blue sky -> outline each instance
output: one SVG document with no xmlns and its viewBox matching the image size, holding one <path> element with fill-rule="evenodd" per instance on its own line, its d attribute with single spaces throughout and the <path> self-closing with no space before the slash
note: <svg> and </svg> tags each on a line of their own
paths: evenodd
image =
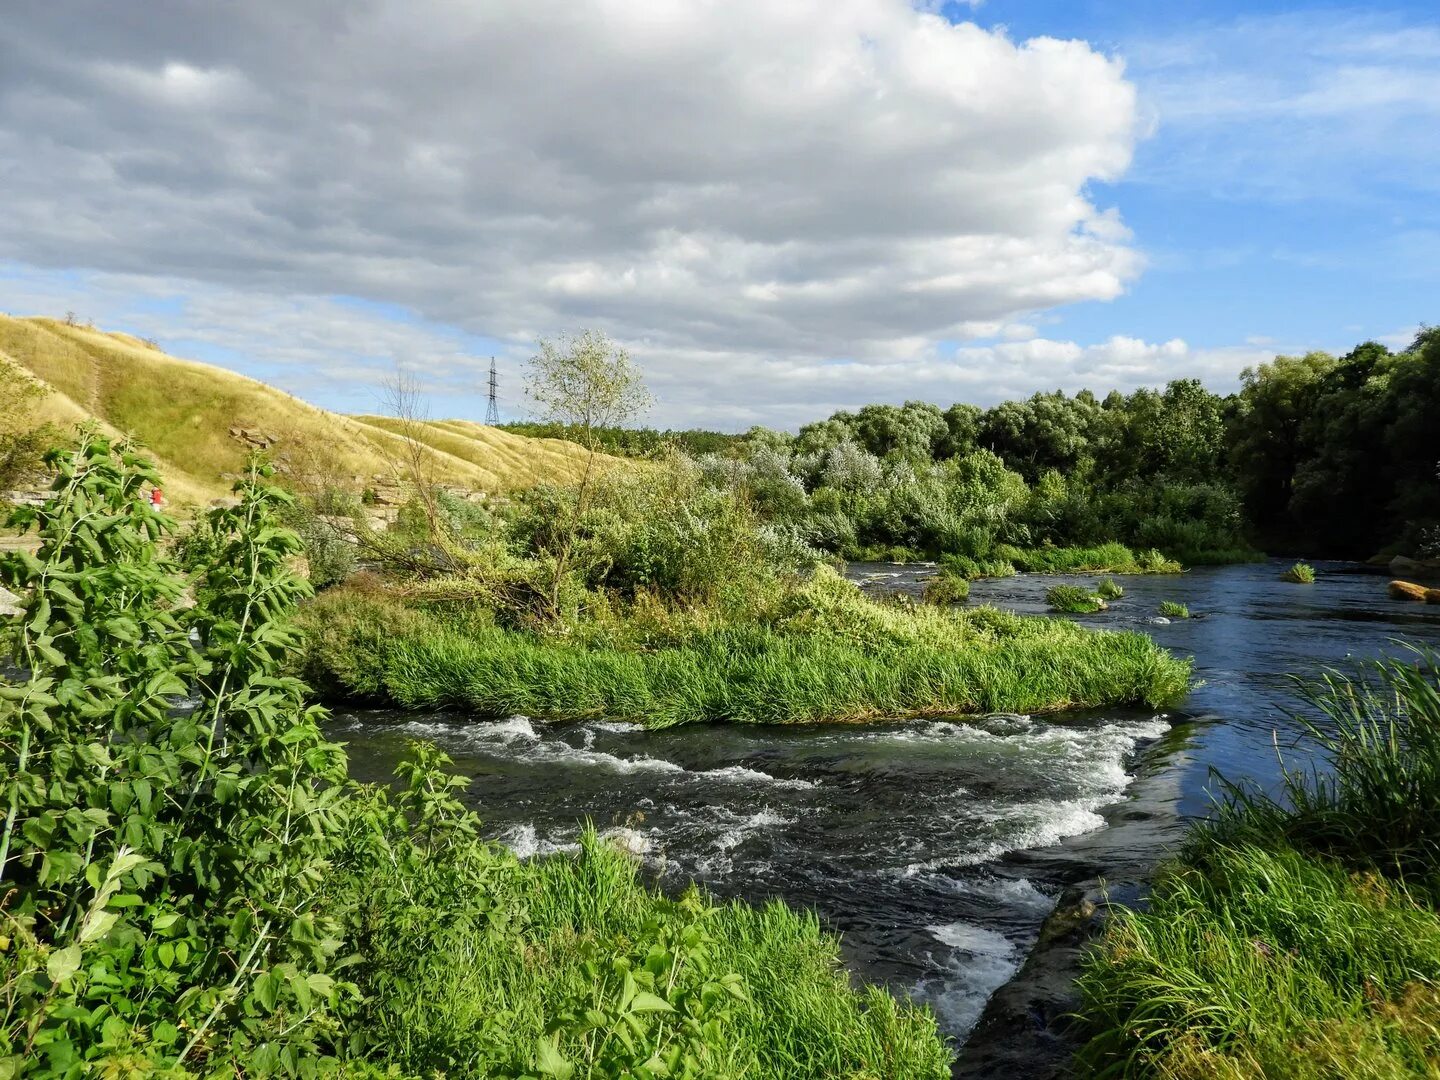
<svg viewBox="0 0 1440 1080">
<path fill-rule="evenodd" d="M 1022 2 L 943 5 L 944 30 L 901 0 L 741 0 L 713 6 L 679 0 L 588 0 L 476 5 L 437 0 L 291 8 L 275 0 L 234 9 L 184 5 L 161 21 L 92 0 L 89 15 L 27 7 L 0 46 L 0 173 L 13 205 L 0 222 L 0 310 L 79 315 L 156 339 L 172 351 L 234 367 L 336 409 L 374 409 L 377 384 L 399 364 L 422 376 L 437 413 L 483 416 L 482 373 L 499 356 L 507 415 L 523 415 L 519 370 L 538 338 L 596 326 L 633 352 L 659 398 L 655 423 L 741 429 L 754 422 L 786 427 L 871 400 L 993 401 L 1049 388 L 1125 389 L 1193 375 L 1228 391 L 1242 368 L 1280 352 L 1342 350 L 1367 337 L 1399 346 L 1440 307 L 1440 4 Z"/>
<path fill-rule="evenodd" d="M 1342 6 L 1298 3 L 1145 3 L 989 1 L 962 16 L 1021 35 L 1079 36 L 1126 59 L 1127 73 L 1155 110 L 1153 134 L 1140 142 L 1126 178 L 1096 188 L 1098 198 L 1120 207 L 1150 265 L 1124 296 L 1108 304 L 1083 304 L 1056 312 L 1062 332 L 1086 340 L 1118 330 L 1150 339 L 1179 335 L 1196 347 L 1221 347 L 1257 338 L 1294 348 L 1344 349 L 1365 336 L 1397 341 L 1419 322 L 1439 318 L 1440 262 L 1431 256 L 1440 233 L 1440 78 L 1440 4 L 1422 3 Z M 1367 67 L 1381 84 L 1431 72 L 1387 101 L 1343 103 L 1317 118 L 1294 100 L 1327 83 L 1337 62 Z M 1171 116 L 1168 100 L 1208 77 L 1219 83 L 1240 77 L 1256 79 L 1255 108 L 1207 113 L 1197 100 L 1197 115 Z M 1412 56 L 1382 44 L 1346 53 L 1367 37 L 1411 39 Z M 1182 62 L 1174 54 L 1188 47 L 1196 54 Z"/>
</svg>

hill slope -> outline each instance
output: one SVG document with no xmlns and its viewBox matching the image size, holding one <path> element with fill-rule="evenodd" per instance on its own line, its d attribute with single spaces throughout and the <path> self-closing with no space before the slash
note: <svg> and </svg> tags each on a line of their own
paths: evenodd
<svg viewBox="0 0 1440 1080">
<path fill-rule="evenodd" d="M 326 411 L 263 383 L 214 366 L 172 357 L 127 334 L 103 332 L 44 318 L 16 318 L 0 315 L 0 361 L 10 360 L 52 388 L 37 406 L 37 418 L 66 427 L 91 418 L 110 431 L 134 435 L 159 461 L 171 500 L 182 507 L 203 505 L 230 490 L 224 475 L 240 469 L 249 447 L 232 429 L 265 436 L 277 457 L 293 471 L 358 491 L 376 476 L 393 477 L 400 473 L 405 449 L 397 421 L 379 417 L 353 417 Z M 460 420 L 427 422 L 418 431 L 430 457 L 430 472 L 437 483 L 496 493 L 577 473 L 584 451 L 565 440 L 529 438 Z"/>
</svg>

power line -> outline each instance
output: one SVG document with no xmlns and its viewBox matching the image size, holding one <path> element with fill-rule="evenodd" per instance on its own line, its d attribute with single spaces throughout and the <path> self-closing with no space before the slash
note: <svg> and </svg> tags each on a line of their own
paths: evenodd
<svg viewBox="0 0 1440 1080">
<path fill-rule="evenodd" d="M 486 425 L 495 425 L 499 423 L 498 397 L 498 374 L 495 359 L 492 355 L 489 376 L 489 390 L 486 420 Z"/>
</svg>

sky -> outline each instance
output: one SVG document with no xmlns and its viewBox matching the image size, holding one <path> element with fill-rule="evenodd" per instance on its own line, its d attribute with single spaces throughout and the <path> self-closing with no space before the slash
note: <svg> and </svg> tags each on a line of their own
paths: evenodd
<svg viewBox="0 0 1440 1080">
<path fill-rule="evenodd" d="M 522 366 L 539 340 L 596 328 L 630 351 L 657 399 L 648 423 L 727 430 L 791 427 L 873 401 L 994 402 L 1043 390 L 1125 390 L 1195 376 L 1220 393 L 1236 388 L 1240 371 L 1285 352 L 1344 351 L 1366 338 L 1401 347 L 1440 309 L 1440 6 L 1433 0 L 1371 4 L 1017 0 L 271 0 L 219 5 L 203 0 L 59 0 L 15 5 L 0 36 L 0 311 L 78 317 L 265 380 L 331 409 L 375 411 L 380 383 L 399 366 L 418 375 L 434 415 L 483 418 L 490 356 L 499 363 L 502 415 L 523 419 Z"/>
</svg>

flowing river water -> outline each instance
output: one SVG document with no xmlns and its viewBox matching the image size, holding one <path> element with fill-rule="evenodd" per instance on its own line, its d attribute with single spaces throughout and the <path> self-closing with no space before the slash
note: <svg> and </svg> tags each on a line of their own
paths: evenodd
<svg viewBox="0 0 1440 1080">
<path fill-rule="evenodd" d="M 588 819 L 638 856 L 663 887 L 698 880 L 714 894 L 758 900 L 773 896 L 814 909 L 842 936 L 846 960 L 859 975 L 928 1002 L 957 1043 L 970 1031 L 990 994 L 1017 971 L 1063 886 L 1096 876 L 1132 881 L 1210 805 L 1211 770 L 1269 787 L 1279 778 L 1279 759 L 1304 760 L 1292 711 L 1300 705 L 1289 673 L 1315 676 L 1327 665 L 1351 670 L 1360 658 L 1404 652 L 1397 639 L 1440 645 L 1440 608 L 1388 599 L 1385 577 L 1353 564 L 1320 563 L 1314 586 L 1282 583 L 1282 562 L 1194 569 L 1182 577 L 1119 577 L 1127 592 L 1104 613 L 1083 617 L 1088 625 L 1144 630 L 1177 654 L 1194 656 L 1198 686 L 1177 710 L 1116 710 L 801 728 L 696 726 L 654 732 L 612 721 L 549 726 L 520 716 L 495 722 L 447 712 L 336 711 L 331 733 L 348 744 L 354 776 L 385 780 L 410 737 L 439 743 L 472 781 L 466 796 L 483 815 L 489 834 L 525 856 L 567 849 Z M 1043 591 L 1056 582 L 1094 583 L 1096 576 L 1022 576 L 973 583 L 971 601 L 1029 614 L 1044 612 Z M 849 571 L 867 590 L 919 592 L 929 567 L 855 564 Z M 1152 624 L 1160 600 L 1186 602 L 1194 618 Z"/>
</svg>

